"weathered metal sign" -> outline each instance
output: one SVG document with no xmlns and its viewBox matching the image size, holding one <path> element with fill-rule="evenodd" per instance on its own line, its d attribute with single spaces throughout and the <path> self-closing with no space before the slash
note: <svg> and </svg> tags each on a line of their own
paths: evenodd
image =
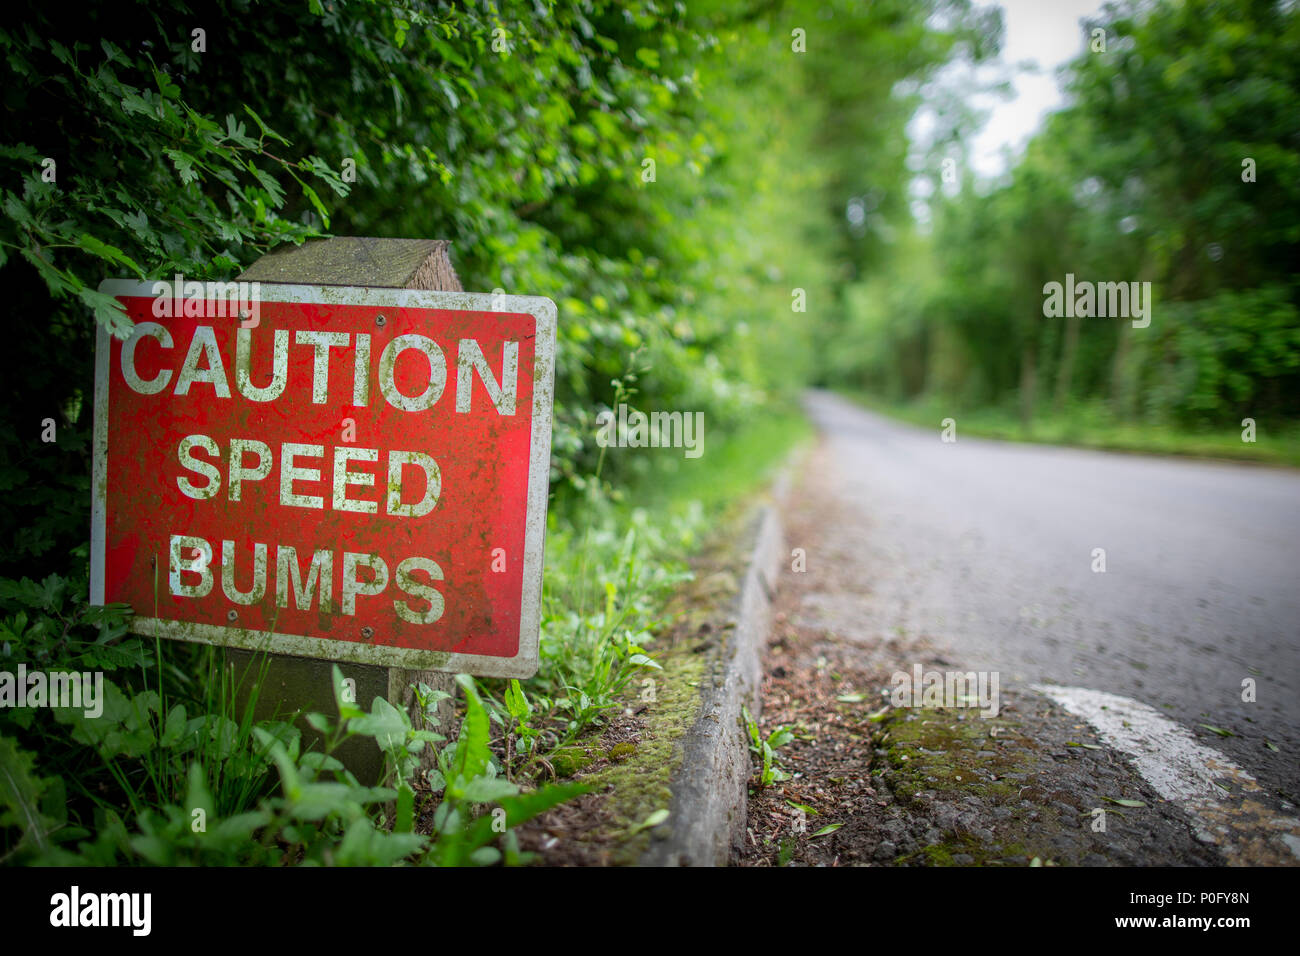
<svg viewBox="0 0 1300 956">
<path fill-rule="evenodd" d="M 100 330 L 97 353 L 91 600 L 131 604 L 137 633 L 334 660 L 500 676 L 528 676 L 536 671 L 552 415 L 556 310 L 546 298 L 328 286 L 260 285 L 244 307 L 221 291 L 176 279 L 176 284 L 105 281 L 99 290 L 120 299 L 137 325 L 125 343 Z"/>
</svg>

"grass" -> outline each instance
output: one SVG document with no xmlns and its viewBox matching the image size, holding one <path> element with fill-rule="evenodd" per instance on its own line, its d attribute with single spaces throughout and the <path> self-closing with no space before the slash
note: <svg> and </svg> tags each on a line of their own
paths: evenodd
<svg viewBox="0 0 1300 956">
<path fill-rule="evenodd" d="M 592 481 L 581 498 L 572 498 L 552 508 L 548 530 L 540 668 L 537 676 L 520 684 L 529 709 L 526 722 L 510 716 L 506 681 L 481 681 L 496 718 L 505 730 L 514 773 L 530 774 L 547 764 L 564 770 L 572 765 L 573 744 L 588 731 L 603 726 L 605 712 L 617 707 L 629 682 L 662 676 L 654 639 L 668 624 L 665 609 L 674 593 L 690 578 L 686 561 L 732 509 L 748 502 L 771 478 L 794 445 L 811 434 L 811 425 L 798 413 L 772 411 L 759 414 L 734 433 L 705 445 L 703 456 L 688 460 L 678 448 L 611 449 L 610 454 L 638 456 L 636 461 L 619 462 L 622 474 L 632 470 L 637 476 L 620 487 Z"/>
<path fill-rule="evenodd" d="M 812 425 L 798 412 L 774 411 L 759 416 L 716 448 L 707 449 L 705 455 L 693 461 L 665 455 L 656 461 L 653 471 L 635 486 L 629 496 L 642 506 L 674 514 L 688 510 L 693 502 L 710 512 L 744 497 L 766 484 L 793 446 L 812 436 Z"/>
<path fill-rule="evenodd" d="M 687 459 L 673 449 L 619 449 L 612 453 L 643 456 L 635 478 L 618 491 L 605 482 L 590 481 L 583 497 L 553 507 L 548 531 L 541 671 L 532 681 L 481 681 L 494 696 L 480 705 L 474 682 L 463 678 L 461 737 L 439 753 L 442 817 L 414 832 L 417 754 L 437 736 L 411 727 L 406 713 L 378 698 L 370 715 L 343 701 L 337 668 L 335 697 L 310 724 L 324 734 L 370 736 L 392 755 L 396 789 L 362 787 L 328 754 L 300 752 L 301 736 L 287 723 L 252 719 L 261 675 L 252 675 L 251 699 L 241 702 L 218 649 L 128 639 L 123 645 L 65 641 L 71 621 L 90 634 L 98 621 L 105 641 L 126 633 L 120 611 L 79 606 L 75 623 L 63 605 L 67 582 L 14 583 L 33 612 L 0 621 L 3 634 L 24 658 L 51 668 L 111 670 L 104 718 L 21 709 L 0 713 L 0 777 L 20 783 L 0 789 L 0 819 L 17 806 L 23 816 L 0 820 L 0 864 L 24 860 L 99 865 L 201 863 L 215 865 L 279 865 L 294 863 L 494 862 L 519 856 L 506 836 L 500 850 L 487 846 L 497 834 L 484 810 L 490 803 L 506 809 L 512 826 L 581 791 L 571 786 L 528 789 L 497 777 L 499 767 L 525 787 L 545 776 L 547 757 L 567 748 L 576 752 L 635 680 L 673 668 L 661 685 L 665 705 L 685 706 L 700 661 L 657 654 L 654 640 L 666 623 L 668 602 L 689 575 L 686 562 L 721 517 L 750 498 L 810 427 L 798 414 L 760 414 L 728 438 L 715 437 L 700 459 Z M 643 788 L 616 764 L 606 781 L 626 790 L 620 811 L 634 821 L 662 802 L 662 792 Z M 666 768 L 672 739 L 647 742 L 649 759 Z M 489 718 L 500 725 L 495 742 L 489 738 Z"/>
<path fill-rule="evenodd" d="M 1220 430 L 1195 430 L 1171 425 L 1116 421 L 1101 405 L 1074 405 L 1057 414 L 1040 410 L 1026 431 L 1015 411 L 1001 408 L 965 409 L 958 404 L 929 397 L 910 402 L 890 402 L 862 391 L 842 390 L 841 395 L 861 405 L 907 423 L 940 430 L 944 419 L 954 418 L 958 434 L 1013 441 L 1066 445 L 1107 450 L 1251 462 L 1300 468 L 1300 423 L 1257 421 L 1255 442 L 1244 442 L 1240 425 Z"/>
<path fill-rule="evenodd" d="M 597 520 L 588 517 L 588 572 L 604 576 L 610 563 L 608 531 L 636 529 L 640 561 L 673 576 L 674 584 L 654 593 L 622 593 L 619 600 L 642 601 L 649 616 L 631 616 L 646 627 L 637 639 L 658 668 L 636 667 L 621 693 L 609 693 L 609 701 L 621 709 L 644 700 L 646 677 L 653 678 L 654 697 L 634 740 L 609 748 L 602 717 L 593 715 L 568 742 L 545 756 L 558 777 L 580 774 L 579 780 L 604 796 L 599 814 L 586 818 L 582 839 L 589 847 L 604 847 L 610 862 L 634 864 L 649 845 L 653 823 L 670 807 L 670 778 L 681 755 L 676 743 L 697 716 L 700 699 L 697 689 L 710 664 L 699 640 L 699 623 L 721 624 L 711 571 L 732 568 L 731 557 L 749 552 L 733 533 L 794 446 L 811 435 L 811 425 L 799 414 L 773 413 L 760 416 L 723 441 L 712 444 L 702 460 L 673 459 L 666 450 L 640 450 L 650 468 L 619 493 Z M 543 632 L 543 657 L 551 660 L 551 669 L 524 684 L 537 702 L 552 679 L 585 672 L 594 648 L 573 643 L 574 631 Z M 547 586 L 582 564 L 579 554 L 563 546 L 548 555 Z M 583 540 L 583 524 L 561 511 L 575 543 Z M 701 579 L 687 579 L 686 560 L 702 560 Z M 603 693 L 600 685 L 586 685 L 581 692 L 593 697 Z M 556 591 L 557 609 L 564 606 L 563 592 Z"/>
</svg>

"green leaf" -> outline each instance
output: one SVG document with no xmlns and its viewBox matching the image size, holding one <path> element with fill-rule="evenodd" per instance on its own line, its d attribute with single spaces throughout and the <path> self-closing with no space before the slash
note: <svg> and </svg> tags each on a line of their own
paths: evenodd
<svg viewBox="0 0 1300 956">
<path fill-rule="evenodd" d="M 667 808 L 662 808 L 652 812 L 640 823 L 630 828 L 629 833 L 635 834 L 643 830 L 653 828 L 665 822 L 669 818 L 670 812 Z"/>
<path fill-rule="evenodd" d="M 116 298 L 88 288 L 83 288 L 77 292 L 78 297 L 93 309 L 94 316 L 97 322 L 102 325 L 113 335 L 119 338 L 126 338 L 134 327 L 123 306 Z"/>
<path fill-rule="evenodd" d="M 357 705 L 354 701 L 345 700 L 345 690 L 350 685 L 345 684 L 341 669 L 336 664 L 332 666 L 332 676 L 335 692 L 335 700 L 339 713 L 340 719 L 347 720 L 364 716 L 364 712 Z M 349 691 L 348 696 L 352 696 Z"/>
<path fill-rule="evenodd" d="M 493 847 L 480 847 L 472 852 L 470 855 L 471 862 L 478 866 L 489 866 L 494 865 L 501 860 L 501 855 L 500 851 Z"/>
<path fill-rule="evenodd" d="M 466 713 L 462 722 L 451 769 L 450 785 L 458 789 L 464 787 L 471 779 L 483 775 L 490 760 L 489 737 L 490 729 L 488 717 L 479 697 L 473 678 L 464 674 L 457 674 L 455 679 L 465 693 Z"/>
<path fill-rule="evenodd" d="M 350 732 L 373 737 L 381 750 L 392 751 L 404 745 L 407 735 L 411 730 L 409 716 L 402 710 L 398 709 L 383 697 L 376 697 L 372 704 L 372 710 L 370 714 L 352 718 L 347 725 Z"/>
<path fill-rule="evenodd" d="M 179 150 L 173 149 L 164 149 L 164 154 L 170 158 L 180 177 L 182 184 L 198 181 L 198 175 L 194 170 L 195 158 Z"/>
<path fill-rule="evenodd" d="M 532 708 L 517 679 L 511 679 L 504 696 L 505 705 L 512 718 L 518 723 L 524 722 L 532 713 Z"/>
<path fill-rule="evenodd" d="M 363 816 L 351 822 L 338 846 L 336 857 L 337 865 L 350 866 L 364 865 L 377 866 L 391 866 L 396 864 L 422 849 L 426 842 L 424 837 L 411 833 L 399 832 L 389 833 L 376 830 L 370 820 Z"/>
<path fill-rule="evenodd" d="M 506 822 L 508 828 L 516 826 L 559 804 L 591 791 L 591 787 L 583 784 L 572 783 L 549 785 L 530 792 L 501 800 L 501 806 L 507 811 Z"/>
<path fill-rule="evenodd" d="M 503 778 L 480 776 L 470 780 L 463 790 L 463 799 L 476 803 L 493 803 L 518 794 L 519 786 Z"/>
<path fill-rule="evenodd" d="M 414 826 L 414 810 L 415 792 L 409 785 L 404 782 L 398 786 L 398 796 L 395 811 L 394 832 L 412 833 Z"/>
<path fill-rule="evenodd" d="M 297 769 L 285 750 L 284 746 L 260 728 L 255 727 L 254 731 L 263 745 L 267 746 L 280 774 L 282 789 L 286 798 L 292 801 L 298 800 L 302 792 L 302 784 Z"/>
<path fill-rule="evenodd" d="M 831 833 L 841 828 L 845 824 L 841 823 L 833 823 L 823 827 L 811 835 L 814 838 L 823 836 Z"/>
<path fill-rule="evenodd" d="M 5 158 L 35 165 L 39 164 L 42 156 L 35 148 L 26 143 L 0 144 L 0 158 Z"/>
<path fill-rule="evenodd" d="M 324 735 L 330 735 L 333 731 L 333 723 L 328 717 L 322 714 L 313 712 L 305 715 L 305 719 L 310 727 Z"/>
<path fill-rule="evenodd" d="M 140 278 L 144 278 L 144 270 L 132 259 L 116 246 L 111 246 L 87 233 L 80 233 L 77 238 L 77 246 L 82 248 L 91 254 L 123 265 Z"/>
<path fill-rule="evenodd" d="M 1103 796 L 1102 799 L 1117 805 L 1133 808 L 1146 807 L 1147 805 L 1145 802 L 1131 799 L 1117 799 Z"/>
<path fill-rule="evenodd" d="M 250 162 L 247 167 L 268 195 L 272 208 L 279 208 L 283 203 L 285 195 L 284 189 L 276 179 Z"/>
<path fill-rule="evenodd" d="M 272 814 L 266 810 L 256 810 L 228 817 L 218 822 L 211 830 L 212 837 L 217 840 L 234 844 L 245 844 L 251 841 L 255 832 L 268 825 L 272 819 Z"/>
<path fill-rule="evenodd" d="M 263 134 L 277 140 L 285 145 L 290 145 L 290 141 L 268 126 L 258 114 L 250 107 L 244 103 L 243 108 L 253 119 Z"/>
<path fill-rule="evenodd" d="M 751 748 L 757 752 L 761 747 L 762 743 L 761 735 L 756 722 L 748 710 L 747 706 L 742 704 L 742 716 L 751 741 Z"/>
<path fill-rule="evenodd" d="M 322 218 L 324 228 L 328 229 L 330 225 L 330 217 L 327 209 L 324 205 L 316 191 L 312 187 L 305 183 L 300 183 L 302 190 Z"/>
<path fill-rule="evenodd" d="M 168 713 L 159 743 L 163 747 L 174 747 L 180 742 L 187 728 L 187 722 L 185 709 L 183 705 L 177 704 Z"/>
<path fill-rule="evenodd" d="M 310 751 L 300 756 L 299 763 L 300 768 L 316 774 L 328 772 L 342 772 L 345 768 L 341 761 L 334 757 L 318 751 Z"/>
<path fill-rule="evenodd" d="M 47 818 L 41 813 L 40 806 L 44 785 L 34 774 L 35 756 L 19 749 L 13 740 L 0 736 L 0 803 L 7 811 L 0 821 L 17 825 L 22 833 L 20 844 L 31 843 L 40 851 L 48 851 L 50 844 Z"/>
<path fill-rule="evenodd" d="M 190 764 L 188 771 L 187 792 L 185 804 L 187 820 L 192 819 L 193 810 L 199 809 L 203 810 L 210 825 L 216 826 L 216 805 L 201 766 L 196 762 Z"/>
</svg>

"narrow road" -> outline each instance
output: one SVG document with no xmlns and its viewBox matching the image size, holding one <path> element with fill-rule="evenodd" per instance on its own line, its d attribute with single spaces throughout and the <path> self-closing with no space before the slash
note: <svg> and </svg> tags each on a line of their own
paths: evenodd
<svg viewBox="0 0 1300 956">
<path fill-rule="evenodd" d="M 925 638 L 950 648 L 962 668 L 1001 672 L 1004 685 L 1057 684 L 1120 695 L 1156 709 L 1255 776 L 1268 795 L 1294 803 L 1300 794 L 1300 521 L 1300 471 L 988 441 L 963 436 L 958 412 L 956 442 L 943 443 L 939 421 L 931 431 L 896 423 L 827 393 L 813 393 L 806 405 L 824 437 L 824 459 L 833 473 L 823 476 L 854 512 L 843 519 L 860 528 L 852 568 L 837 569 L 861 582 L 859 605 L 822 608 L 827 619 L 853 631 L 866 623 L 876 632 L 858 639 Z M 1254 681 L 1255 702 L 1242 701 L 1245 681 Z M 1104 573 L 1099 570 L 1097 549 L 1104 549 Z M 1202 724 L 1234 734 L 1221 737 Z"/>
</svg>

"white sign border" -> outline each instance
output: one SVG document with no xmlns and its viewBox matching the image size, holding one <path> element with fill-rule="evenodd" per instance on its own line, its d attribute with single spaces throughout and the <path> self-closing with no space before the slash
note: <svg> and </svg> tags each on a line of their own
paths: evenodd
<svg viewBox="0 0 1300 956">
<path fill-rule="evenodd" d="M 133 616 L 128 627 L 134 633 L 325 660 L 411 669 L 473 674 L 478 676 L 528 678 L 538 670 L 545 538 L 553 416 L 557 307 L 546 297 L 329 285 L 260 283 L 260 303 L 290 303 L 395 308 L 421 308 L 460 311 L 525 313 L 535 318 L 533 404 L 518 654 L 511 658 L 362 644 L 325 638 Z M 103 606 L 105 585 L 108 440 L 109 332 L 100 324 L 96 342 L 93 449 L 90 604 Z M 155 298 L 154 283 L 109 278 L 101 283 L 97 291 L 110 296 Z"/>
</svg>

